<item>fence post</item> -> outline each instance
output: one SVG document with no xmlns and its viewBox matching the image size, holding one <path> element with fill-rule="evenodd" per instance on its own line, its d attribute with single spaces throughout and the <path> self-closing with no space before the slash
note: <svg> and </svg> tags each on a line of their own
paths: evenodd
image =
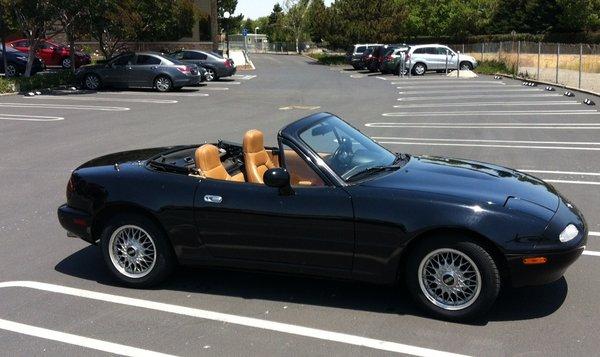
<svg viewBox="0 0 600 357">
<path fill-rule="evenodd" d="M 465 45 L 463 42 L 462 47 L 462 53 L 466 52 L 465 51 Z"/>
<path fill-rule="evenodd" d="M 448 52 L 450 51 L 446 50 L 445 61 L 445 73 L 447 76 L 448 72 Z"/>
<path fill-rule="evenodd" d="M 501 40 L 499 44 L 498 56 L 498 60 L 500 63 L 501 59 L 502 46 L 503 42 Z"/>
<path fill-rule="evenodd" d="M 459 51 L 458 50 L 457 57 L 457 80 L 460 76 L 460 56 L 461 52 Z M 463 46 L 464 48 L 464 45 Z"/>
<path fill-rule="evenodd" d="M 538 47 L 537 64 L 537 80 L 540 80 L 540 66 L 541 48 L 541 42 L 538 42 Z"/>
<path fill-rule="evenodd" d="M 517 55 L 516 72 L 517 77 L 519 74 L 520 58 L 521 46 L 521 42 L 519 39 L 517 49 Z"/>
<path fill-rule="evenodd" d="M 579 61 L 579 71 L 578 84 L 578 88 L 581 88 L 582 74 L 582 64 L 583 48 L 583 44 L 580 44 Z"/>
<path fill-rule="evenodd" d="M 557 48 L 556 65 L 556 74 L 555 83 L 558 84 L 559 74 L 559 65 L 560 49 L 560 45 L 561 44 L 557 43 Z"/>
<path fill-rule="evenodd" d="M 483 63 L 484 57 L 484 53 L 485 43 L 482 43 L 481 48 L 481 60 Z"/>
</svg>

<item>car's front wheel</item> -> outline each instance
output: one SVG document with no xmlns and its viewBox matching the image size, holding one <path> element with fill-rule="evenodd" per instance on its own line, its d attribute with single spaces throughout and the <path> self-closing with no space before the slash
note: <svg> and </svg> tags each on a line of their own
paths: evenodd
<svg viewBox="0 0 600 357">
<path fill-rule="evenodd" d="M 493 305 L 500 291 L 501 281 L 499 270 L 495 261 L 486 249 L 470 237 L 451 236 L 426 239 L 413 250 L 408 258 L 406 273 L 407 286 L 411 294 L 417 303 L 427 311 L 440 318 L 455 321 L 471 320 L 482 317 Z"/>
<path fill-rule="evenodd" d="M 115 216 L 109 220 L 102 231 L 100 240 L 103 257 L 109 269 L 120 281 L 129 286 L 136 287 L 147 287 L 155 285 L 165 280 L 172 271 L 175 265 L 175 259 L 174 254 L 165 234 L 149 219 L 141 215 L 133 214 L 124 214 Z"/>
</svg>

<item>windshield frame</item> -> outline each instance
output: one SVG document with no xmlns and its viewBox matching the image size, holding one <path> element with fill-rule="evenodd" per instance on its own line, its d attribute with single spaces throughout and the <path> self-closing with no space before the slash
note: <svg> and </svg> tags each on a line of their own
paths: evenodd
<svg viewBox="0 0 600 357">
<path fill-rule="evenodd" d="M 383 174 L 385 172 L 378 172 L 368 176 L 360 180 L 347 180 L 342 178 L 307 142 L 301 138 L 301 134 L 327 120 L 333 118 L 339 120 L 346 125 L 355 131 L 364 138 L 383 150 L 388 153 L 394 158 L 388 165 L 394 164 L 397 155 L 381 145 L 371 138 L 363 133 L 354 126 L 335 115 L 330 113 L 318 113 L 299 120 L 283 128 L 279 134 L 279 140 L 286 135 L 289 140 L 291 135 L 293 139 L 312 160 L 314 164 L 331 178 L 339 186 L 346 186 L 355 185 L 361 182 L 367 181 Z M 373 162 L 373 166 L 379 166 L 379 165 Z"/>
</svg>

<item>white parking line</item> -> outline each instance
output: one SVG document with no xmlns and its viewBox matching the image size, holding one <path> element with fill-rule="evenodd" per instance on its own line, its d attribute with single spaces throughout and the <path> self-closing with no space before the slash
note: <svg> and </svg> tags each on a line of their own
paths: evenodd
<svg viewBox="0 0 600 357">
<path fill-rule="evenodd" d="M 592 231 L 587 233 L 589 234 L 587 235 L 592 236 L 596 236 L 600 237 L 600 232 L 596 232 Z"/>
<path fill-rule="evenodd" d="M 600 258 L 600 251 L 595 251 L 585 250 L 583 253 L 583 255 L 594 256 L 599 256 Z"/>
<path fill-rule="evenodd" d="M 445 112 L 399 112 L 383 113 L 382 116 L 391 117 L 417 117 L 428 116 L 426 117 L 435 116 L 518 116 L 563 115 L 598 115 L 600 114 L 597 110 L 589 109 L 575 109 L 573 110 L 531 110 L 509 111 L 467 111 Z"/>
<path fill-rule="evenodd" d="M 61 96 L 39 95 L 40 96 L 26 97 L 24 98 L 37 99 L 41 99 L 45 100 L 50 99 L 55 100 L 63 100 L 86 101 L 104 101 L 117 102 L 140 103 L 167 104 L 174 104 L 179 102 L 176 100 L 152 99 L 130 98 L 109 98 L 105 97 L 81 95 L 73 96 Z"/>
<path fill-rule="evenodd" d="M 502 148 L 531 149 L 564 150 L 595 151 L 600 151 L 600 147 L 570 146 L 531 145 L 509 145 L 510 141 L 497 141 L 491 140 L 487 141 L 481 140 L 481 141 L 466 139 L 454 139 L 408 138 L 382 137 L 371 137 L 375 140 L 382 144 L 408 145 L 425 146 L 445 146 L 468 147 L 479 147 Z M 592 143 L 592 145 L 599 145 L 596 143 Z M 475 143 L 473 142 L 485 142 L 483 143 Z M 543 144 L 548 142 L 539 142 Z"/>
<path fill-rule="evenodd" d="M 207 85 L 238 85 L 242 83 L 238 81 L 226 81 L 222 82 L 216 81 L 212 81 L 210 82 L 206 82 Z"/>
<path fill-rule="evenodd" d="M 447 90 L 453 90 L 460 91 L 464 90 L 485 89 L 493 90 L 512 89 L 510 88 L 519 89 L 526 89 L 528 88 L 518 85 L 510 85 L 485 84 L 481 85 L 464 85 L 460 86 L 452 85 L 446 85 L 408 86 L 398 86 L 395 88 L 402 90 L 422 90 L 426 89 Z"/>
<path fill-rule="evenodd" d="M 462 355 L 427 348 L 347 334 L 290 324 L 205 310 L 121 296 L 45 283 L 29 281 L 11 281 L 0 283 L 0 288 L 17 287 L 27 288 L 112 303 L 198 318 L 273 331 L 295 335 L 365 347 L 384 351 L 408 354 L 416 356 L 457 357 Z"/>
<path fill-rule="evenodd" d="M 426 123 L 410 122 L 404 123 L 383 122 L 379 123 L 367 123 L 364 125 L 368 127 L 387 128 L 409 128 L 448 129 L 526 129 L 531 129 L 564 130 L 596 130 L 600 129 L 600 124 L 590 123 L 451 123 Z"/>
<path fill-rule="evenodd" d="M 590 185 L 600 185 L 600 182 L 588 181 L 565 180 L 554 179 L 543 179 L 543 181 L 551 183 L 564 183 L 571 184 Z"/>
<path fill-rule="evenodd" d="M 117 355 L 137 357 L 151 356 L 154 357 L 162 357 L 173 356 L 165 354 L 129 346 L 81 336 L 38 327 L 19 323 L 2 319 L 0 319 L 0 329 L 45 339 L 88 348 L 105 352 Z"/>
<path fill-rule="evenodd" d="M 99 106 L 72 105 L 48 104 L 26 103 L 0 103 L 0 107 L 25 108 L 31 108 L 54 109 L 59 109 L 80 110 L 103 111 L 127 111 L 131 108 L 123 107 Z"/>
<path fill-rule="evenodd" d="M 9 114 L 0 114 L 0 120 L 24 121 L 46 122 L 49 121 L 60 121 L 65 119 L 63 117 L 45 116 L 27 115 Z"/>
<path fill-rule="evenodd" d="M 456 142 L 471 142 L 494 143 L 504 143 L 527 144 L 548 144 L 571 145 L 591 145 L 593 146 L 600 145 L 600 142 L 576 142 L 570 141 L 566 142 L 556 141 L 534 141 L 512 140 L 497 140 L 475 139 L 457 139 L 451 138 L 447 139 L 437 138 L 421 138 L 399 137 L 379 137 L 375 136 L 371 138 L 377 139 L 388 140 L 422 140 L 433 141 Z M 547 173 L 567 173 L 569 172 L 555 171 L 531 170 L 523 170 L 528 172 Z M 587 175 L 596 175 L 591 173 Z"/>
<path fill-rule="evenodd" d="M 172 92 L 165 93 L 145 92 L 114 92 L 98 92 L 97 94 L 107 95 L 132 96 L 156 96 L 160 97 L 163 96 L 174 96 L 178 97 L 193 96 L 197 96 L 204 97 L 209 96 L 209 94 L 196 91 Z"/>
<path fill-rule="evenodd" d="M 464 80 L 466 79 L 459 80 L 453 79 L 455 80 L 449 79 L 435 79 L 410 79 L 402 81 L 391 82 L 390 84 L 394 85 L 407 84 L 415 84 L 420 83 L 430 85 L 435 83 L 446 84 L 450 84 L 454 85 L 456 84 L 460 85 L 465 84 L 470 84 L 491 83 L 498 84 L 503 82 L 494 81 L 474 80 Z"/>
<path fill-rule="evenodd" d="M 433 108 L 437 107 L 441 108 L 452 107 L 475 107 L 498 106 L 545 106 L 568 105 L 579 105 L 582 103 L 575 101 L 522 101 L 520 102 L 484 102 L 466 103 L 462 102 L 456 103 L 432 103 L 414 104 L 410 104 L 394 105 L 394 108 Z"/>
<path fill-rule="evenodd" d="M 464 94 L 481 93 L 485 89 L 457 88 L 449 88 L 445 90 L 429 90 L 417 91 L 407 90 L 398 92 L 399 95 L 403 95 L 408 94 L 408 95 L 437 94 Z M 506 89 L 495 89 L 488 91 L 491 93 L 507 93 L 526 92 L 530 92 L 541 91 L 540 89 L 522 88 L 510 88 Z M 399 90 L 403 88 L 398 87 Z"/>
<path fill-rule="evenodd" d="M 521 171 L 531 173 L 545 173 L 552 174 L 571 175 L 592 176 L 600 176 L 600 173 L 579 172 L 569 171 L 556 171 L 544 170 L 524 169 L 518 169 L 518 171 Z M 600 145 L 600 143 L 586 143 L 589 144 L 596 145 Z M 561 142 L 556 142 L 559 143 Z"/>
<path fill-rule="evenodd" d="M 210 87 L 206 86 L 199 89 L 199 91 L 209 90 L 214 91 L 222 91 L 229 90 L 229 88 L 227 87 Z"/>
<path fill-rule="evenodd" d="M 548 97 L 552 96 L 557 97 L 561 94 L 543 93 L 533 93 L 531 94 L 490 94 L 472 95 L 444 96 L 413 97 L 409 98 L 398 98 L 397 101 L 424 101 L 453 99 L 458 99 L 462 100 L 471 99 L 494 98 L 498 99 L 505 98 L 531 98 Z"/>
</svg>

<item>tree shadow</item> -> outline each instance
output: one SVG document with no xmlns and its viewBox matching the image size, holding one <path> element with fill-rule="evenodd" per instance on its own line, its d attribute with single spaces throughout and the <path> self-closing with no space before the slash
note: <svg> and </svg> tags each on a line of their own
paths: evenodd
<svg viewBox="0 0 600 357">
<path fill-rule="evenodd" d="M 415 305 L 404 286 L 383 286 L 364 283 L 268 273 L 230 270 L 204 267 L 179 267 L 168 281 L 153 289 L 176 291 L 292 303 L 404 315 L 424 316 L 425 314 Z M 507 321 L 532 319 L 549 315 L 558 309 L 564 301 L 568 290 L 566 280 L 562 278 L 556 282 L 545 286 L 531 288 L 509 289 L 500 296 L 493 309 L 484 319 L 469 322 L 473 325 L 485 325 L 490 321 Z M 64 259 L 55 266 L 55 271 L 78 278 L 95 281 L 102 285 L 113 286 L 120 286 L 118 280 L 111 275 L 104 263 L 100 249 L 95 246 L 88 246 Z"/>
</svg>

